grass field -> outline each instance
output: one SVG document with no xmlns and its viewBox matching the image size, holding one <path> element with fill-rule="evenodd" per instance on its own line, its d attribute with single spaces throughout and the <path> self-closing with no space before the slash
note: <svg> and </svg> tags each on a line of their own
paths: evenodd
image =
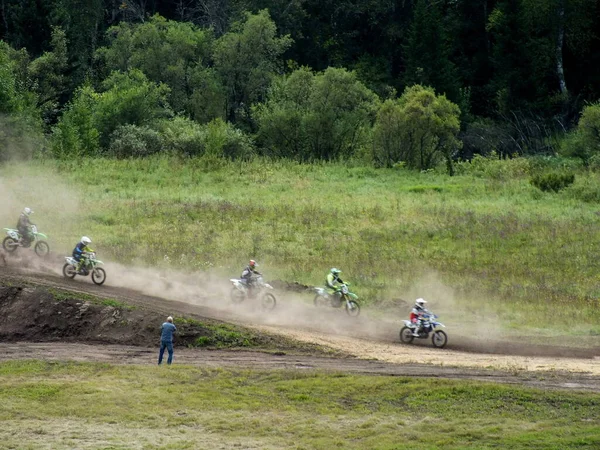
<svg viewBox="0 0 600 450">
<path fill-rule="evenodd" d="M 600 246 L 599 205 L 595 200 L 600 188 L 598 175 L 578 170 L 575 185 L 559 193 L 544 193 L 529 184 L 529 176 L 537 167 L 526 160 L 480 160 L 462 165 L 456 178 L 436 173 L 418 173 L 400 169 L 379 170 L 336 164 L 305 165 L 284 161 L 223 162 L 200 159 L 158 157 L 140 160 L 88 159 L 68 162 L 42 161 L 0 168 L 3 184 L 12 202 L 2 216 L 14 221 L 23 203 L 34 207 L 39 227 L 50 234 L 53 247 L 69 251 L 83 233 L 91 236 L 103 259 L 191 271 L 210 270 L 223 277 L 237 276 L 249 258 L 257 259 L 268 278 L 294 280 L 308 284 L 321 284 L 329 268 L 337 265 L 368 307 L 390 299 L 423 296 L 433 301 L 450 297 L 477 313 L 496 313 L 507 326 L 546 329 L 567 323 L 568 333 L 583 336 L 600 335 L 598 298 L 600 293 L 598 251 Z"/>
<path fill-rule="evenodd" d="M 281 449 L 484 449 L 499 448 L 522 449 L 597 449 L 600 445 L 600 402 L 597 395 L 540 390 L 472 382 L 279 371 L 271 372 L 204 369 L 183 366 L 151 367 L 14 361 L 0 364 L 0 420 L 0 441 L 5 449 L 168 449 L 232 448 Z"/>
</svg>

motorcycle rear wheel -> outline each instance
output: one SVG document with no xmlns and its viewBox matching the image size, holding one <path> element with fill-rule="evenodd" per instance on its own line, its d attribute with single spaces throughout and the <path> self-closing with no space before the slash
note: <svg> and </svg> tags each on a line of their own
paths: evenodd
<svg viewBox="0 0 600 450">
<path fill-rule="evenodd" d="M 403 343 L 408 344 L 412 343 L 414 339 L 413 333 L 412 329 L 406 326 L 405 326 L 400 330 L 399 335 L 400 341 Z"/>
<path fill-rule="evenodd" d="M 433 333 L 432 340 L 432 344 L 437 348 L 443 348 L 447 345 L 448 339 L 447 334 L 443 331 L 442 330 L 438 330 Z"/>
<path fill-rule="evenodd" d="M 232 302 L 236 304 L 242 303 L 245 299 L 246 296 L 244 292 L 243 292 L 239 289 L 235 287 L 233 287 L 231 291 L 230 297 Z"/>
<path fill-rule="evenodd" d="M 346 311 L 349 316 L 354 317 L 358 317 L 360 314 L 360 307 L 356 301 L 350 300 L 350 301 L 346 303 Z"/>
<path fill-rule="evenodd" d="M 263 309 L 268 310 L 272 310 L 275 308 L 276 304 L 276 299 L 274 295 L 270 293 L 267 293 L 262 296 L 261 303 Z"/>
<path fill-rule="evenodd" d="M 16 240 L 11 237 L 6 237 L 3 241 L 3 246 L 4 250 L 10 253 L 11 253 L 17 250 L 18 246 L 18 242 Z"/>
<path fill-rule="evenodd" d="M 104 269 L 100 268 L 95 268 L 92 270 L 91 277 L 93 282 L 97 285 L 101 285 L 105 282 L 106 278 L 106 273 Z"/>
<path fill-rule="evenodd" d="M 326 297 L 320 294 L 318 294 L 314 297 L 314 301 L 313 301 L 315 306 L 318 307 L 328 306 L 329 304 L 329 302 Z"/>
<path fill-rule="evenodd" d="M 72 264 L 66 263 L 63 267 L 62 271 L 64 276 L 67 278 L 73 279 L 76 275 L 77 274 L 76 269 Z"/>
<path fill-rule="evenodd" d="M 47 256 L 49 254 L 50 250 L 48 243 L 44 241 L 38 241 L 35 246 L 34 250 L 37 255 L 41 257 Z"/>
</svg>

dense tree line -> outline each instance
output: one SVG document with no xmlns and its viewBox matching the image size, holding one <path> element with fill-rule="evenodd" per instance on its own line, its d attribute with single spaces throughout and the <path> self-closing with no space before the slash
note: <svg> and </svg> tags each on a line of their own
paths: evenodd
<svg viewBox="0 0 600 450">
<path fill-rule="evenodd" d="M 51 141 L 48 146 L 57 155 L 112 153 L 117 155 L 146 154 L 175 148 L 190 154 L 201 154 L 214 144 L 209 137 L 221 136 L 217 147 L 230 157 L 256 152 L 305 160 L 360 157 L 385 167 L 399 162 L 421 169 L 445 161 L 450 171 L 454 157 L 496 151 L 501 155 L 558 152 L 561 135 L 576 125 L 583 107 L 586 130 L 571 134 L 563 147 L 569 152 L 589 160 L 590 121 L 598 120 L 592 112 L 600 93 L 600 1 L 594 0 L 293 0 L 282 2 L 271 0 L 89 0 L 0 0 L 0 84 L 0 124 L 6 149 L 16 139 L 31 135 L 33 130 L 43 130 Z"/>
</svg>

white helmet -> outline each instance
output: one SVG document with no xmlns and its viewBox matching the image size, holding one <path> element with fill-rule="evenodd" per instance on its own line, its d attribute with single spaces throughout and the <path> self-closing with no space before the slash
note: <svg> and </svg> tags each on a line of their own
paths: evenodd
<svg viewBox="0 0 600 450">
<path fill-rule="evenodd" d="M 28 207 L 25 207 L 23 211 L 24 214 L 28 216 L 34 212 Z"/>
<path fill-rule="evenodd" d="M 84 236 L 81 238 L 81 242 L 86 245 L 90 244 L 92 242 L 90 238 L 86 236 Z"/>
<path fill-rule="evenodd" d="M 416 304 L 422 307 L 428 302 L 423 299 L 424 298 L 419 298 L 416 300 Z"/>
</svg>

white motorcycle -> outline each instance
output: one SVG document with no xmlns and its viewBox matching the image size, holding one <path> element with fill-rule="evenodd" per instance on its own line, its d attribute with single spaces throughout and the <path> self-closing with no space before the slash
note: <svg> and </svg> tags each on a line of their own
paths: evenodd
<svg viewBox="0 0 600 450">
<path fill-rule="evenodd" d="M 260 276 L 250 280 L 249 284 L 241 279 L 229 279 L 233 286 L 231 292 L 231 299 L 233 303 L 238 304 L 247 299 L 259 299 L 261 303 L 262 308 L 266 310 L 271 310 L 275 308 L 276 304 L 276 298 L 270 291 L 275 289 L 269 284 L 264 282 L 262 276 Z"/>
<path fill-rule="evenodd" d="M 401 342 L 408 344 L 412 343 L 414 339 L 427 339 L 432 333 L 432 343 L 437 348 L 441 348 L 445 347 L 448 341 L 447 334 L 442 330 L 436 330 L 437 327 L 446 327 L 440 322 L 436 321 L 438 316 L 431 313 L 425 313 L 421 319 L 421 327 L 419 331 L 418 336 L 414 336 L 414 332 L 418 324 L 413 323 L 409 320 L 403 320 L 404 325 L 399 334 Z"/>
<path fill-rule="evenodd" d="M 48 243 L 46 241 L 47 235 L 38 232 L 36 225 L 31 225 L 31 233 L 33 236 L 33 240 L 25 244 L 24 245 L 22 237 L 17 229 L 3 228 L 7 235 L 2 244 L 4 249 L 5 250 L 10 253 L 16 251 L 18 247 L 22 247 L 27 248 L 33 246 L 36 254 L 41 257 L 48 255 L 50 250 Z"/>
</svg>

